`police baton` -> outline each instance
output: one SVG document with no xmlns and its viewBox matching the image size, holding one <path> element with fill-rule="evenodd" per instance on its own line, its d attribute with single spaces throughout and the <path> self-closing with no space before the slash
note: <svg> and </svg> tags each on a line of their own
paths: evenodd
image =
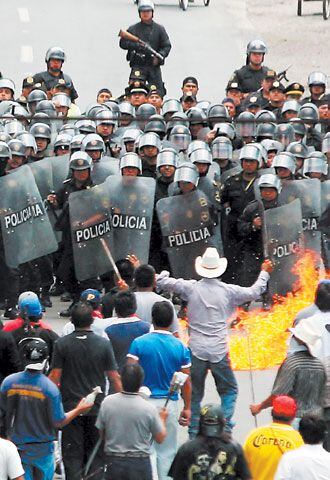
<svg viewBox="0 0 330 480">
<path fill-rule="evenodd" d="M 171 398 L 175 393 L 179 392 L 181 388 L 182 388 L 188 377 L 188 374 L 186 374 L 182 372 L 175 372 L 171 380 L 169 392 L 168 392 L 164 406 L 164 408 L 166 408 Z"/>
<path fill-rule="evenodd" d="M 112 255 L 109 247 L 106 242 L 103 238 L 100 238 L 100 241 L 105 252 L 113 268 L 118 280 L 121 281 L 122 279 L 122 278 L 115 262 Z"/>
</svg>

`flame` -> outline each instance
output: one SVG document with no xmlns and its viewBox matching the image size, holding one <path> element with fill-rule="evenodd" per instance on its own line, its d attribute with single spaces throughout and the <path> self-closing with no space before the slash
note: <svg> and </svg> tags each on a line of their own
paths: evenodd
<svg viewBox="0 0 330 480">
<path fill-rule="evenodd" d="M 229 344 L 231 364 L 234 370 L 258 370 L 270 368 L 281 364 L 286 355 L 289 334 L 288 330 L 292 325 L 295 317 L 300 310 L 312 304 L 314 300 L 315 290 L 320 279 L 320 272 L 315 266 L 318 262 L 318 257 L 313 251 L 306 251 L 296 264 L 293 271 L 299 278 L 293 288 L 293 292 L 288 293 L 285 297 L 274 297 L 274 304 L 269 312 L 265 312 L 260 309 L 252 309 L 248 313 L 239 308 L 236 313 L 240 320 L 229 338 Z M 187 319 L 182 319 L 181 323 L 183 342 L 189 344 L 188 326 Z"/>
</svg>

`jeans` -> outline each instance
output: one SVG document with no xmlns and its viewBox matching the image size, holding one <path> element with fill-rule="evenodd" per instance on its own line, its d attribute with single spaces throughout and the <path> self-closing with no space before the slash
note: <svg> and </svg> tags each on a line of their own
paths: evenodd
<svg viewBox="0 0 330 480">
<path fill-rule="evenodd" d="M 150 458 L 132 458 L 128 457 L 122 458 L 113 457 L 112 458 L 110 454 L 106 459 L 105 480 L 152 480 L 152 472 L 151 467 Z"/>
<path fill-rule="evenodd" d="M 28 456 L 21 452 L 22 467 L 23 466 L 25 472 L 24 476 L 25 480 L 53 480 L 55 470 L 54 453 L 37 458 Z"/>
<path fill-rule="evenodd" d="M 205 385 L 205 381 L 209 368 L 216 384 L 217 391 L 220 397 L 223 413 L 226 420 L 226 425 L 225 430 L 230 432 L 234 426 L 231 420 L 233 416 L 238 392 L 238 388 L 236 379 L 230 365 L 228 354 L 220 361 L 216 363 L 202 360 L 192 355 L 191 378 L 192 387 L 191 408 L 191 422 L 189 428 L 189 437 L 194 438 L 197 434 L 199 429 L 200 407 L 201 402 L 204 396 Z"/>
<path fill-rule="evenodd" d="M 157 479 L 158 474 L 158 480 L 170 480 L 168 473 L 177 451 L 177 441 L 178 419 L 179 415 L 178 408 L 178 401 L 170 401 L 167 406 L 168 414 L 166 425 L 167 435 L 163 443 L 159 444 L 154 442 L 152 446 L 152 451 L 151 460 L 153 471 L 154 479 Z M 165 398 L 156 399 L 150 397 L 149 401 L 154 404 L 156 408 L 160 410 L 164 406 Z"/>
</svg>

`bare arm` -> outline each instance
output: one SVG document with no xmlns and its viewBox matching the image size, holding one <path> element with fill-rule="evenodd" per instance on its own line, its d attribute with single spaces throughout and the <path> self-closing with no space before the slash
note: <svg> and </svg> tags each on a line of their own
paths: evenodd
<svg viewBox="0 0 330 480">
<path fill-rule="evenodd" d="M 166 424 L 166 420 L 168 416 L 168 411 L 165 409 L 167 408 L 162 408 L 159 412 L 159 416 L 163 424 L 163 428 L 162 431 L 161 431 L 154 436 L 154 438 L 157 443 L 162 443 L 165 439 L 167 435 Z"/>
<path fill-rule="evenodd" d="M 180 425 L 184 426 L 188 426 L 190 422 L 191 414 L 191 389 L 190 370 L 189 368 L 185 368 L 181 370 L 185 374 L 189 375 L 187 379 L 182 388 L 182 396 L 184 403 L 184 407 L 180 414 L 179 421 Z"/>
<path fill-rule="evenodd" d="M 272 406 L 272 402 L 274 398 L 274 395 L 271 394 L 270 396 L 265 399 L 265 400 L 258 404 L 254 404 L 250 405 L 250 410 L 252 414 L 254 416 L 258 414 L 263 410 L 268 408 Z"/>
<path fill-rule="evenodd" d="M 60 386 L 62 371 L 62 369 L 61 369 L 56 368 L 52 369 L 48 377 L 53 383 L 59 387 Z"/>
<path fill-rule="evenodd" d="M 75 408 L 65 414 L 65 418 L 63 421 L 55 423 L 56 428 L 61 428 L 65 426 L 70 423 L 73 419 L 80 415 L 89 411 L 93 406 L 93 404 L 88 403 L 87 404 L 85 399 L 83 398 L 78 404 Z"/>
<path fill-rule="evenodd" d="M 122 391 L 122 385 L 120 376 L 117 370 L 110 370 L 106 372 L 108 378 L 111 383 L 112 384 L 115 391 L 117 393 Z"/>
</svg>

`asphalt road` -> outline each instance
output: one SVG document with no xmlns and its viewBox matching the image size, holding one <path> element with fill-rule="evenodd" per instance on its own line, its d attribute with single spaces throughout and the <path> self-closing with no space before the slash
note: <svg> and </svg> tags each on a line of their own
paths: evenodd
<svg viewBox="0 0 330 480">
<path fill-rule="evenodd" d="M 118 30 L 137 21 L 137 13 L 132 0 L 97 0 L 93 2 L 85 0 L 58 0 L 54 3 L 47 0 L 11 0 L 2 11 L 1 34 L 7 45 L 2 51 L 0 66 L 3 75 L 11 78 L 16 82 L 18 95 L 23 77 L 44 69 L 44 55 L 49 46 L 58 45 L 63 47 L 67 53 L 67 61 L 64 66 L 64 71 L 71 75 L 79 94 L 78 104 L 83 108 L 94 101 L 99 88 L 107 86 L 117 95 L 121 94 L 127 81 L 129 71 L 124 52 L 118 48 Z M 202 0 L 195 0 L 186 13 L 178 9 L 178 1 L 157 1 L 155 20 L 165 25 L 174 47 L 163 71 L 169 97 L 179 97 L 182 79 L 188 75 L 195 75 L 200 81 L 200 99 L 221 100 L 224 95 L 224 88 L 233 70 L 245 62 L 245 46 L 248 40 L 254 36 L 247 18 L 244 0 L 212 0 L 208 8 L 204 7 Z M 248 372 L 237 372 L 240 391 L 235 417 L 237 425 L 234 432 L 237 440 L 243 441 L 247 433 L 255 425 L 247 407 L 252 400 L 250 376 Z M 274 377 L 274 371 L 260 371 L 252 373 L 256 399 L 260 400 L 267 396 Z M 55 330 L 60 331 L 64 322 L 56 313 L 66 305 L 55 304 L 44 316 L 54 325 Z M 216 402 L 217 398 L 213 382 L 209 378 L 206 389 L 205 402 Z M 266 423 L 270 417 L 268 413 L 260 416 L 259 423 Z M 180 428 L 180 442 L 185 440 L 186 432 Z"/>
</svg>

